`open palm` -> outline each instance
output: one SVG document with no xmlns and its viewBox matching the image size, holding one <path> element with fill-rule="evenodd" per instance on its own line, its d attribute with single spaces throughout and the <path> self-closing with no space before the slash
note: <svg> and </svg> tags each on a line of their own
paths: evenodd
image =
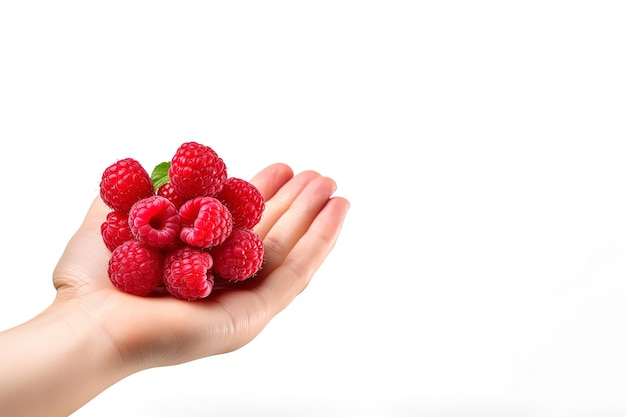
<svg viewBox="0 0 626 417">
<path fill-rule="evenodd" d="M 288 305 L 307 285 L 313 275 L 332 249 L 339 234 L 349 203 L 344 198 L 332 196 L 336 189 L 334 181 L 313 171 L 305 171 L 295 175 L 289 166 L 279 163 L 261 170 L 251 181 L 267 200 L 263 218 L 254 229 L 265 242 L 265 263 L 257 276 L 247 281 L 229 285 L 216 286 L 207 299 L 189 302 L 166 296 L 139 297 L 121 292 L 114 287 L 107 276 L 107 265 L 110 255 L 103 243 L 99 228 L 109 210 L 99 197 L 95 199 L 83 223 L 69 243 L 54 272 L 53 278 L 57 293 L 55 303 L 62 304 L 72 303 L 81 311 L 86 323 L 96 327 L 104 343 L 108 343 L 121 359 L 136 370 L 185 362 L 207 356 L 232 351 L 251 341 L 275 315 Z"/>
</svg>

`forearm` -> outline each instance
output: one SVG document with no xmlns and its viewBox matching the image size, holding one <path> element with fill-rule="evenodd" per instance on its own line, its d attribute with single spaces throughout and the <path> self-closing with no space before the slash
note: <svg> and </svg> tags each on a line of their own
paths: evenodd
<svg viewBox="0 0 626 417">
<path fill-rule="evenodd" d="M 123 369 L 114 349 L 106 343 L 106 338 L 97 335 L 97 327 L 90 323 L 88 318 L 81 315 L 80 311 L 66 304 L 55 304 L 38 316 L 23 324 L 0 333 L 0 415 L 13 416 L 67 416 L 108 387 L 128 375 L 130 371 Z"/>
</svg>

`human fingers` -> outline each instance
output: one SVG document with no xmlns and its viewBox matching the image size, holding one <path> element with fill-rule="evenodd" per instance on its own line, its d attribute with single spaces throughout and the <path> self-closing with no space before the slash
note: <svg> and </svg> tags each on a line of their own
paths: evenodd
<svg viewBox="0 0 626 417">
<path fill-rule="evenodd" d="M 258 172 L 250 181 L 260 192 L 266 201 L 272 198 L 277 191 L 294 176 L 292 169 L 287 165 L 283 163 L 277 163 L 270 165 Z"/>
<path fill-rule="evenodd" d="M 253 228 L 260 238 L 264 240 L 268 232 L 278 220 L 289 208 L 293 202 L 307 185 L 312 181 L 321 176 L 318 172 L 307 170 L 301 172 L 294 176 L 285 183 L 270 197 L 266 198 L 264 211 L 260 222 Z"/>
<path fill-rule="evenodd" d="M 312 219 L 303 222 L 299 227 L 306 225 L 306 231 L 299 238 L 287 254 L 267 275 L 263 274 L 263 279 L 257 289 L 260 299 L 271 300 L 271 309 L 275 315 L 289 304 L 296 296 L 306 288 L 314 274 L 327 257 L 335 245 L 350 206 L 349 201 L 342 197 L 332 197 L 325 203 Z M 270 256 L 283 256 L 280 254 L 270 254 Z"/>
<path fill-rule="evenodd" d="M 272 225 L 263 238 L 265 261 L 263 267 L 263 274 L 269 274 L 279 265 L 280 265 L 296 243 L 307 230 L 312 222 L 337 188 L 335 182 L 331 178 L 318 176 L 307 183 L 293 200 L 289 206 Z"/>
</svg>

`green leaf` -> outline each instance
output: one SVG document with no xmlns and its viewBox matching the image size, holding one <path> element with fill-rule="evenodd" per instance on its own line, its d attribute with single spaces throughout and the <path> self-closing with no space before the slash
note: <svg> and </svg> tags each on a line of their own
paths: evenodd
<svg viewBox="0 0 626 417">
<path fill-rule="evenodd" d="M 156 165 L 151 174 L 151 178 L 155 191 L 159 189 L 163 185 L 169 182 L 169 170 L 171 163 L 168 161 Z"/>
</svg>

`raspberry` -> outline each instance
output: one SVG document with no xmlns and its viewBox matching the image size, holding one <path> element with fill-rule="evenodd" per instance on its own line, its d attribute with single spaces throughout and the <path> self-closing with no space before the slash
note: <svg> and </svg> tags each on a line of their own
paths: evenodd
<svg viewBox="0 0 626 417">
<path fill-rule="evenodd" d="M 183 203 L 187 201 L 187 199 L 177 194 L 174 188 L 171 183 L 172 182 L 167 182 L 158 188 L 157 195 L 165 197 L 172 202 L 177 210 L 181 207 Z"/>
<path fill-rule="evenodd" d="M 201 249 L 186 246 L 170 253 L 164 258 L 163 278 L 163 282 L 167 291 L 177 298 L 190 301 L 206 297 L 211 293 L 214 283 L 214 277 L 211 270 L 213 263 L 211 255 Z"/>
<path fill-rule="evenodd" d="M 177 236 L 180 229 L 180 217 L 173 203 L 164 197 L 156 195 L 140 200 L 134 204 L 129 211 L 128 220 L 131 232 L 138 241 L 149 247 L 162 248 L 172 243 Z"/>
<path fill-rule="evenodd" d="M 211 249 L 210 253 L 212 254 L 214 262 L 214 272 L 221 277 L 229 280 L 240 281 L 250 278 L 258 272 L 263 262 L 264 249 L 263 242 L 253 230 L 240 228 L 234 230 L 231 234 L 222 244 Z"/>
<path fill-rule="evenodd" d="M 226 180 L 222 189 L 216 196 L 229 210 L 233 217 L 233 227 L 250 228 L 254 227 L 260 220 L 265 206 L 264 199 L 260 192 L 254 185 L 247 181 L 235 177 L 231 177 Z"/>
<path fill-rule="evenodd" d="M 112 211 L 107 214 L 106 220 L 101 224 L 101 234 L 106 247 L 112 252 L 116 247 L 128 240 L 133 239 L 133 237 L 128 222 L 128 214 Z"/>
<path fill-rule="evenodd" d="M 151 294 L 166 293 L 180 299 L 191 301 L 207 297 L 213 290 L 216 278 L 235 282 L 248 279 L 256 275 L 264 262 L 264 247 L 262 239 L 251 229 L 260 222 L 265 206 L 264 197 L 253 184 L 240 178 L 228 177 L 225 163 L 211 147 L 194 142 L 185 142 L 179 147 L 171 160 L 158 164 L 150 175 L 136 159 L 128 158 L 120 160 L 105 169 L 100 184 L 100 195 L 107 206 L 112 210 L 101 225 L 101 234 L 105 245 L 111 252 L 108 268 L 109 277 L 115 287 L 127 293 L 143 296 Z"/>
<path fill-rule="evenodd" d="M 141 199 L 154 195 L 154 188 L 150 176 L 140 163 L 134 159 L 130 158 L 125 158 L 114 163 L 105 169 L 102 176 L 100 184 L 100 195 L 105 203 L 107 205 L 114 210 L 124 213 L 128 213 L 133 204 Z"/>
<path fill-rule="evenodd" d="M 213 197 L 216 193 L 220 191 L 227 176 L 227 171 L 225 163 L 223 161 L 212 148 L 195 142 L 185 142 L 177 150 L 171 161 L 168 174 L 173 187 L 178 195 L 186 199 L 189 199 L 200 196 L 208 196 Z"/>
<path fill-rule="evenodd" d="M 108 273 L 111 281 L 116 288 L 128 293 L 140 296 L 145 296 L 155 290 L 162 280 L 162 257 L 160 253 L 157 249 L 149 248 L 135 240 L 128 240 L 117 247 L 112 253 L 108 266 Z"/>
<path fill-rule="evenodd" d="M 180 239 L 184 242 L 191 246 L 202 248 L 207 248 L 218 245 L 224 241 L 232 231 L 233 227 L 233 222 L 232 215 L 226 207 L 218 199 L 211 197 L 196 197 L 184 203 L 179 209 L 181 225 Z"/>
<path fill-rule="evenodd" d="M 170 243 L 161 249 L 162 253 L 167 254 L 183 247 L 190 246 L 181 240 L 179 235 L 177 235 L 177 237 Z"/>
</svg>

